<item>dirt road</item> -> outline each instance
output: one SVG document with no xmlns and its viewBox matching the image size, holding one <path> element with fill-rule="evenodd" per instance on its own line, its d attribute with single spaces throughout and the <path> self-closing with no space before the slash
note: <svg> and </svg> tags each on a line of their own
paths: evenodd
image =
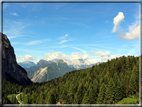
<svg viewBox="0 0 142 107">
<path fill-rule="evenodd" d="M 19 104 L 23 104 L 17 99 L 19 98 L 17 98 L 22 92 L 16 96 L 17 101 L 18 100 Z"/>
</svg>

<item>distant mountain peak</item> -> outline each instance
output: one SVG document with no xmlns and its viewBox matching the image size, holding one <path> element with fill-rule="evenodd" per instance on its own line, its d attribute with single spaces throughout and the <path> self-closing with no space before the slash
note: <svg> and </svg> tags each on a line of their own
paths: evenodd
<svg viewBox="0 0 142 107">
<path fill-rule="evenodd" d="M 63 59 L 58 59 L 54 62 L 60 63 L 58 62 L 64 63 Z"/>
<path fill-rule="evenodd" d="M 33 63 L 35 62 L 30 61 L 26 61 L 24 62 L 19 62 L 18 64 L 24 68 L 28 68 L 37 64 Z"/>
</svg>

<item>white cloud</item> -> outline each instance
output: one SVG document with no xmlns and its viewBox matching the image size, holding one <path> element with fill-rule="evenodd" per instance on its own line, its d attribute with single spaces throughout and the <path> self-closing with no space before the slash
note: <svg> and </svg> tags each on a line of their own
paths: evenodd
<svg viewBox="0 0 142 107">
<path fill-rule="evenodd" d="M 49 39 L 44 39 L 46 40 L 40 40 L 28 42 L 27 45 L 34 45 L 42 43 L 48 40 Z"/>
<path fill-rule="evenodd" d="M 113 20 L 114 26 L 112 32 L 117 32 L 117 30 L 121 21 L 123 21 L 125 16 L 124 16 L 123 12 L 119 12 L 117 16 L 116 17 L 115 16 Z"/>
<path fill-rule="evenodd" d="M 10 15 L 16 16 L 20 16 L 15 12 L 9 14 L 12 14 Z"/>
<path fill-rule="evenodd" d="M 84 59 L 90 59 L 92 58 L 88 55 L 90 54 L 87 54 L 83 55 L 79 52 L 74 53 L 76 52 L 72 53 L 70 57 L 71 59 L 71 60 Z"/>
<path fill-rule="evenodd" d="M 84 50 L 76 47 L 71 46 L 71 48 L 73 48 L 79 50 L 85 54 L 88 52 Z"/>
<path fill-rule="evenodd" d="M 7 23 L 5 24 L 9 27 L 4 27 L 3 25 L 3 33 L 7 35 L 9 39 L 16 38 L 16 37 L 29 36 L 27 29 L 26 31 L 25 29 L 30 25 L 29 22 L 23 21 L 19 21 L 15 23 L 15 21 L 8 20 L 9 23 Z"/>
<path fill-rule="evenodd" d="M 106 55 L 108 55 L 109 57 L 110 53 L 109 51 L 108 51 L 106 51 Z"/>
<path fill-rule="evenodd" d="M 24 56 L 18 55 L 17 57 L 23 61 L 33 61 L 37 59 L 35 56 L 32 56 L 28 54 Z"/>
<path fill-rule="evenodd" d="M 66 42 L 70 40 L 65 40 L 68 35 L 67 33 L 66 35 L 59 38 L 60 39 L 62 40 L 57 44 L 61 44 Z"/>
<path fill-rule="evenodd" d="M 47 60 L 61 59 L 65 59 L 69 57 L 69 56 L 64 54 L 61 52 L 58 51 L 53 53 L 44 54 L 44 59 Z"/>
<path fill-rule="evenodd" d="M 105 61 L 110 60 L 114 58 L 122 56 L 123 55 L 118 54 L 114 55 L 110 55 L 110 52 L 108 51 L 104 52 L 100 51 L 94 51 L 92 49 L 90 53 L 93 53 L 98 55 L 99 56 L 94 56 L 94 58 L 92 58 L 96 61 L 94 62 L 99 62 L 97 61 L 101 62 L 107 62 Z M 97 60 L 97 59 L 98 59 L 99 60 Z M 92 59 L 92 61 L 93 61 L 93 60 Z"/>
<path fill-rule="evenodd" d="M 140 25 L 139 25 L 136 23 L 131 26 L 129 26 L 129 32 L 125 33 L 125 34 L 121 32 L 118 34 L 118 37 L 121 39 L 127 40 L 131 40 L 138 39 L 140 35 Z"/>
<path fill-rule="evenodd" d="M 67 34 L 64 36 L 67 37 L 69 35 Z"/>
<path fill-rule="evenodd" d="M 68 59 L 72 60 L 81 59 L 91 59 L 91 55 L 90 57 L 89 54 L 85 54 L 83 55 L 79 52 L 74 52 L 70 55 L 63 54 L 63 53 L 58 51 L 56 52 L 52 50 L 53 51 L 50 51 L 54 53 L 50 53 L 44 54 L 44 59 L 48 61 L 50 60 L 59 59 Z"/>
<path fill-rule="evenodd" d="M 99 58 L 99 60 L 97 61 L 101 62 L 105 62 L 109 60 L 117 58 L 123 56 L 119 54 L 117 54 L 115 55 L 105 56 L 101 57 L 103 56 L 98 57 L 100 56 L 94 58 Z"/>
<path fill-rule="evenodd" d="M 65 43 L 66 42 L 70 40 L 61 40 L 63 41 L 59 42 L 59 44 Z"/>
<path fill-rule="evenodd" d="M 67 34 L 64 36 L 60 37 L 60 39 L 64 39 L 69 35 Z"/>
<path fill-rule="evenodd" d="M 102 57 L 106 56 L 110 56 L 110 52 L 108 51 L 105 52 L 97 51 L 94 52 L 93 50 L 92 52 Z"/>
<path fill-rule="evenodd" d="M 121 55 L 119 53 L 115 55 L 112 55 L 108 58 L 111 59 L 117 58 L 123 56 Z"/>
<path fill-rule="evenodd" d="M 16 38 L 18 36 L 8 36 L 8 39 Z"/>
</svg>

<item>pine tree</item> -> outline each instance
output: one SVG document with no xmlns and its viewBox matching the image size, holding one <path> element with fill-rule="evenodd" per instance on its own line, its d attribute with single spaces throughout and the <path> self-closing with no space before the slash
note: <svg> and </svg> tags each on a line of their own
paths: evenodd
<svg viewBox="0 0 142 107">
<path fill-rule="evenodd" d="M 97 90 L 94 90 L 94 87 L 91 83 L 88 90 L 89 92 L 89 98 L 90 104 L 95 104 L 97 95 Z"/>
<path fill-rule="evenodd" d="M 133 96 L 135 92 L 136 93 L 139 89 L 139 79 L 138 70 L 135 65 L 132 71 L 132 74 L 130 78 L 129 85 L 130 91 Z"/>
<path fill-rule="evenodd" d="M 48 99 L 49 103 L 50 104 L 56 104 L 56 99 L 54 94 L 52 92 L 49 97 L 49 101 Z"/>
<path fill-rule="evenodd" d="M 111 78 L 106 89 L 105 97 L 107 101 L 108 104 L 110 104 L 114 103 L 115 99 L 115 95 L 114 97 L 115 93 L 115 85 L 112 78 Z"/>
<path fill-rule="evenodd" d="M 89 92 L 88 89 L 85 93 L 81 104 L 90 104 L 89 96 Z"/>
<path fill-rule="evenodd" d="M 74 88 L 73 84 L 71 84 L 69 89 L 68 94 L 70 97 L 70 98 L 71 101 L 70 101 L 73 105 L 73 101 L 75 92 L 75 86 Z"/>
<path fill-rule="evenodd" d="M 122 93 L 123 95 L 121 87 L 120 79 L 118 77 L 117 83 L 115 89 L 116 87 L 115 92 L 115 102 L 120 101 L 122 98 Z"/>
<path fill-rule="evenodd" d="M 104 83 L 102 83 L 99 91 L 97 102 L 98 104 L 102 104 L 105 98 L 105 96 L 106 88 Z"/>
</svg>

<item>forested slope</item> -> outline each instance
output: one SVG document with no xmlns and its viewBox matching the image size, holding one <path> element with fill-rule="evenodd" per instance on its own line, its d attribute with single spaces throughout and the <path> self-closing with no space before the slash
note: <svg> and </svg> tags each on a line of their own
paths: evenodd
<svg viewBox="0 0 142 107">
<path fill-rule="evenodd" d="M 24 93 L 26 96 L 25 100 L 24 98 L 24 103 L 29 103 L 29 104 L 33 103 L 42 104 L 56 104 L 59 99 L 63 99 L 65 104 L 110 104 L 114 103 L 114 104 L 125 98 L 129 96 L 132 96 L 139 92 L 139 57 L 129 56 L 128 57 L 122 56 L 124 57 L 117 58 L 107 62 L 96 65 L 87 69 L 77 70 L 67 73 L 62 77 L 46 82 L 42 83 L 35 83 L 29 86 L 24 89 Z"/>
<path fill-rule="evenodd" d="M 24 88 L 24 87 L 14 83 L 10 83 L 10 82 L 3 78 L 2 79 L 2 103 L 5 104 L 12 104 L 12 102 L 6 97 L 11 94 L 16 94 L 16 90 L 18 92 L 22 92 Z M 13 102 L 17 103 L 15 102 L 17 102 L 15 96 L 13 99 Z"/>
</svg>

